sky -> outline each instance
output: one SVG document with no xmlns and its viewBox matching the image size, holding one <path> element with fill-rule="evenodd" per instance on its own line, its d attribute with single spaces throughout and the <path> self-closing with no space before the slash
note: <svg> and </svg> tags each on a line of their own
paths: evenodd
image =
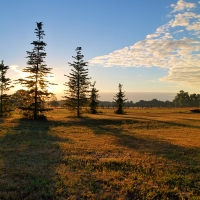
<svg viewBox="0 0 200 200">
<path fill-rule="evenodd" d="M 88 72 L 92 82 L 96 81 L 96 87 L 99 91 L 100 95 L 100 100 L 112 100 L 114 95 L 118 90 L 119 83 L 123 85 L 122 89 L 130 100 L 136 101 L 140 99 L 149 100 L 156 98 L 159 100 L 172 100 L 174 95 L 182 90 L 192 93 L 200 93 L 200 0 L 168 0 L 164 1 L 158 0 L 142 0 L 138 1 L 134 0 L 64 0 L 36 0 L 32 1 L 0 0 L 1 9 L 0 16 L 0 28 L 1 32 L 0 43 L 0 59 L 4 60 L 4 64 L 10 66 L 6 76 L 14 80 L 26 76 L 22 71 L 26 66 L 27 56 L 26 51 L 30 51 L 34 48 L 30 43 L 36 39 L 34 31 L 36 27 L 36 22 L 43 22 L 45 34 L 44 40 L 47 44 L 46 49 L 47 56 L 45 60 L 48 67 L 52 68 L 54 76 L 51 81 L 59 86 L 52 86 L 48 89 L 56 94 L 58 100 L 64 96 L 64 92 L 67 88 L 63 84 L 68 81 L 66 75 L 70 73 L 71 68 L 67 62 L 73 62 L 72 56 L 76 56 L 75 47 L 82 47 L 82 53 L 84 56 L 84 60 L 88 62 Z M 21 85 L 16 85 L 12 92 L 21 89 Z"/>
</svg>

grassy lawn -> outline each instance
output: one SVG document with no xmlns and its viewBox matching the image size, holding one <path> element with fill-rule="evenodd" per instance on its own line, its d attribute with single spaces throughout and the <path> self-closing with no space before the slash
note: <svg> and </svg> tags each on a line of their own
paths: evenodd
<svg viewBox="0 0 200 200">
<path fill-rule="evenodd" d="M 84 114 L 82 118 L 76 118 L 70 115 L 67 110 L 56 109 L 47 114 L 50 121 L 42 121 L 22 120 L 17 113 L 10 118 L 0 119 L 0 199 L 68 199 L 72 200 L 85 199 L 140 199 L 200 199 L 200 114 L 190 113 L 188 109 L 127 109 L 127 115 L 118 115 L 114 114 L 112 109 L 100 109 L 104 113 L 97 115 Z"/>
</svg>

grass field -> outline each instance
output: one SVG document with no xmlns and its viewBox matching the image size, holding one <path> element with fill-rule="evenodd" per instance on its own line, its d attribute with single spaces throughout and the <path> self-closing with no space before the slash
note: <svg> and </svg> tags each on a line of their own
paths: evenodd
<svg viewBox="0 0 200 200">
<path fill-rule="evenodd" d="M 190 113 L 188 109 L 127 109 L 127 115 L 118 115 L 114 114 L 112 109 L 102 109 L 103 114 L 95 115 L 86 114 L 81 118 L 76 118 L 70 115 L 67 110 L 57 109 L 47 114 L 49 121 L 36 121 L 20 119 L 20 116 L 16 113 L 10 118 L 0 119 L 0 199 L 68 199 L 72 200 L 85 199 L 167 199 L 200 199 L 200 114 Z"/>
</svg>

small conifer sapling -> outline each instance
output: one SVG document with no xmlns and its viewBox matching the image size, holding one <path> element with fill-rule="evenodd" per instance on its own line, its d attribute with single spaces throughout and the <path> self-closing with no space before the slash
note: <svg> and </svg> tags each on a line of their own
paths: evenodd
<svg viewBox="0 0 200 200">
<path fill-rule="evenodd" d="M 125 113 L 123 108 L 126 100 L 128 100 L 124 98 L 125 96 L 123 91 L 122 93 L 122 85 L 119 83 L 118 89 L 119 87 L 119 92 L 116 94 L 114 99 L 117 110 L 114 112 L 117 114 L 123 114 Z"/>
<path fill-rule="evenodd" d="M 90 98 L 90 103 L 89 105 L 91 114 L 97 114 L 98 112 L 97 110 L 99 102 L 98 104 L 98 98 L 99 96 L 98 91 L 95 87 L 96 82 L 95 82 L 90 86 L 92 86 Z"/>
</svg>

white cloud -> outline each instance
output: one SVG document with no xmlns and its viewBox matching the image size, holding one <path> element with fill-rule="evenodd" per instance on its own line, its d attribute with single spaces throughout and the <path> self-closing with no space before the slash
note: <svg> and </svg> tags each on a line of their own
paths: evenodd
<svg viewBox="0 0 200 200">
<path fill-rule="evenodd" d="M 174 20 L 170 21 L 170 23 L 171 27 L 182 26 L 188 26 L 189 24 L 189 19 L 182 15 L 183 14 L 180 14 L 176 15 Z"/>
<path fill-rule="evenodd" d="M 154 33 L 154 34 L 147 35 L 146 38 L 149 39 L 158 37 L 160 35 L 158 33 Z"/>
<path fill-rule="evenodd" d="M 200 22 L 196 22 L 194 23 L 193 23 L 187 27 L 187 30 L 191 30 L 200 31 Z M 198 31 L 198 33 L 199 33 L 199 32 Z"/>
<path fill-rule="evenodd" d="M 196 60 L 196 66 L 190 65 L 190 62 L 188 62 L 188 65 L 183 67 L 182 66 L 178 67 L 176 66 L 170 69 L 170 71 L 168 75 L 162 78 L 160 78 L 160 81 L 169 82 L 176 82 L 182 85 L 188 86 L 195 87 L 199 85 L 200 85 L 200 81 L 199 76 L 200 78 L 200 73 L 199 60 Z M 194 59 L 193 62 L 194 64 Z"/>
<path fill-rule="evenodd" d="M 11 70 L 19 74 L 20 74 L 21 78 L 24 78 L 30 75 L 31 74 L 21 71 L 23 70 L 17 69 L 20 67 L 17 65 L 10 65 L 9 68 Z"/>
<path fill-rule="evenodd" d="M 180 84 L 189 85 L 193 85 L 200 86 L 200 55 L 197 54 L 200 52 L 200 15 L 194 12 L 190 12 L 186 11 L 181 13 L 176 13 L 171 20 L 167 23 L 161 26 L 156 29 L 155 33 L 147 35 L 145 40 L 139 41 L 133 45 L 122 49 L 116 50 L 107 55 L 99 56 L 94 58 L 89 61 L 90 65 L 101 65 L 105 67 L 121 66 L 124 67 L 156 67 L 169 69 L 169 73 L 166 77 L 160 78 L 160 81 L 171 82 L 176 82 Z M 192 3 L 188 3 L 182 0 L 179 0 L 176 5 L 171 5 L 173 8 L 173 12 L 182 11 L 186 9 L 196 8 L 196 5 Z M 184 33 L 180 34 L 177 33 Z"/>
<path fill-rule="evenodd" d="M 17 65 L 11 65 L 10 64 L 9 69 L 18 73 L 24 73 L 20 70 L 16 68 L 20 67 Z"/>
<path fill-rule="evenodd" d="M 196 5 L 193 3 L 188 3 L 183 0 L 178 0 L 177 4 L 171 4 L 171 6 L 173 9 L 172 13 L 173 12 L 176 12 L 186 10 L 184 9 L 189 9 L 187 10 L 194 8 L 196 8 Z"/>
<path fill-rule="evenodd" d="M 174 32 L 175 34 L 180 33 L 185 31 L 183 30 L 179 30 Z"/>
</svg>

